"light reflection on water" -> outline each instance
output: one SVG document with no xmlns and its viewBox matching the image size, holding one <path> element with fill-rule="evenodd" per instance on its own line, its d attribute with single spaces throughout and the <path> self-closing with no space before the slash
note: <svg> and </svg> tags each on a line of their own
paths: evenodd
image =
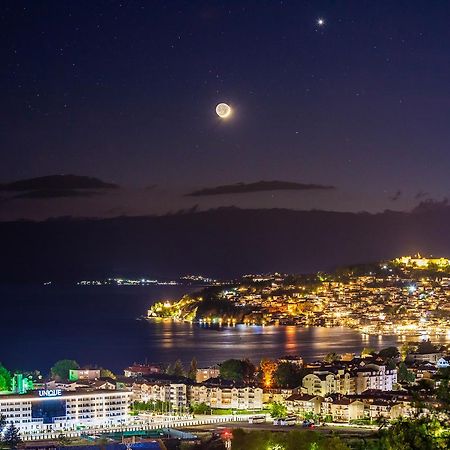
<svg viewBox="0 0 450 450">
<path fill-rule="evenodd" d="M 360 352 L 366 345 L 376 349 L 392 345 L 400 345 L 407 338 L 394 336 L 367 336 L 346 328 L 299 328 L 291 326 L 250 326 L 240 325 L 218 329 L 207 329 L 193 324 L 168 321 L 135 320 L 146 313 L 148 307 L 156 300 L 180 298 L 186 291 L 186 287 L 99 287 L 56 286 L 52 287 L 36 286 L 0 285 L 0 299 L 5 299 L 0 317 L 0 332 L 7 337 L 4 345 L 0 350 L 0 361 L 11 369 L 41 369 L 45 374 L 56 360 L 66 358 L 75 359 L 81 364 L 96 364 L 121 372 L 123 368 L 135 362 L 151 361 L 169 363 L 179 359 L 188 364 L 194 355 L 201 365 L 209 365 L 231 358 L 249 358 L 256 363 L 263 357 L 274 358 L 289 354 L 299 354 L 307 360 L 315 360 L 330 352 Z"/>
<path fill-rule="evenodd" d="M 274 358 L 287 354 L 298 354 L 309 360 L 319 359 L 329 352 L 360 352 L 363 347 L 368 346 L 376 349 L 399 344 L 398 336 L 371 336 L 363 335 L 356 331 L 341 327 L 335 328 L 301 328 L 293 326 L 251 326 L 239 325 L 235 327 L 213 328 L 202 327 L 191 324 L 180 323 L 168 321 L 150 321 L 147 325 L 148 340 L 144 346 L 155 353 L 159 353 L 161 348 L 165 350 L 160 359 L 171 361 L 178 358 L 187 363 L 194 355 L 202 365 L 214 364 L 228 358 L 242 358 L 246 357 L 256 362 L 264 357 Z"/>
</svg>

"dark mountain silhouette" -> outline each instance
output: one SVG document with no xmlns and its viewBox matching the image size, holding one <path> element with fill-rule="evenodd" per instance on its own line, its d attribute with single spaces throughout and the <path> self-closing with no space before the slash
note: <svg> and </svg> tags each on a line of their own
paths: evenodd
<svg viewBox="0 0 450 450">
<path fill-rule="evenodd" d="M 284 190 L 327 190 L 334 189 L 336 187 L 317 184 L 309 184 L 294 182 L 272 180 L 274 181 L 262 181 L 251 183 L 242 183 L 244 182 L 229 185 L 225 185 L 208 188 L 204 188 L 185 195 L 190 196 L 205 196 L 212 195 L 235 194 L 242 194 L 254 192 Z"/>
<path fill-rule="evenodd" d="M 24 221 L 0 223 L 0 242 L 3 256 L 0 261 L 0 280 L 54 280 L 102 277 L 114 275 L 130 275 L 175 276 L 188 273 L 199 273 L 219 277 L 232 277 L 247 273 L 277 272 L 298 273 L 332 269 L 340 265 L 377 261 L 405 254 L 421 253 L 450 256 L 450 208 L 441 208 L 423 213 L 406 213 L 387 211 L 379 214 L 281 210 L 242 210 L 233 207 L 214 210 L 156 217 L 121 217 L 110 219 L 74 219 L 66 218 L 35 222 Z"/>
</svg>

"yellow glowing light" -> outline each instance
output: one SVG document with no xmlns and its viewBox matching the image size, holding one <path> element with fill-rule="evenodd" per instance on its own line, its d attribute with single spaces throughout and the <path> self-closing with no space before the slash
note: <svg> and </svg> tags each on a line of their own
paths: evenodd
<svg viewBox="0 0 450 450">
<path fill-rule="evenodd" d="M 224 103 L 219 103 L 216 107 L 216 112 L 219 117 L 223 119 L 227 118 L 231 115 L 232 111 L 231 107 L 228 104 Z"/>
</svg>

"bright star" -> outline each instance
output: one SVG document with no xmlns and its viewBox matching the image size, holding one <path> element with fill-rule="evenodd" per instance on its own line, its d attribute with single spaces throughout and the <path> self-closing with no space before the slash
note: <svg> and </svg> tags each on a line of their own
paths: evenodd
<svg viewBox="0 0 450 450">
<path fill-rule="evenodd" d="M 318 26 L 322 26 L 325 25 L 325 20 L 322 18 L 318 18 L 317 20 L 317 24 Z"/>
</svg>

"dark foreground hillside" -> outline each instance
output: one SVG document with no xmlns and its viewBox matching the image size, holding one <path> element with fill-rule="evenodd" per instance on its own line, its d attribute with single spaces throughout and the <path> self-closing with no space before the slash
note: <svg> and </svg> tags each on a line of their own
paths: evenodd
<svg viewBox="0 0 450 450">
<path fill-rule="evenodd" d="M 450 208 L 412 213 L 386 212 L 378 214 L 280 210 L 245 210 L 228 208 L 215 210 L 157 217 L 120 217 L 112 219 L 60 219 L 41 222 L 0 222 L 0 246 L 1 250 L 0 277 L 1 281 L 77 279 L 119 275 L 145 275 L 168 277 L 191 273 L 199 273 L 219 277 L 229 277 L 246 273 L 277 271 L 296 273 L 331 269 L 338 265 L 381 260 L 404 254 L 419 252 L 450 257 Z"/>
</svg>

